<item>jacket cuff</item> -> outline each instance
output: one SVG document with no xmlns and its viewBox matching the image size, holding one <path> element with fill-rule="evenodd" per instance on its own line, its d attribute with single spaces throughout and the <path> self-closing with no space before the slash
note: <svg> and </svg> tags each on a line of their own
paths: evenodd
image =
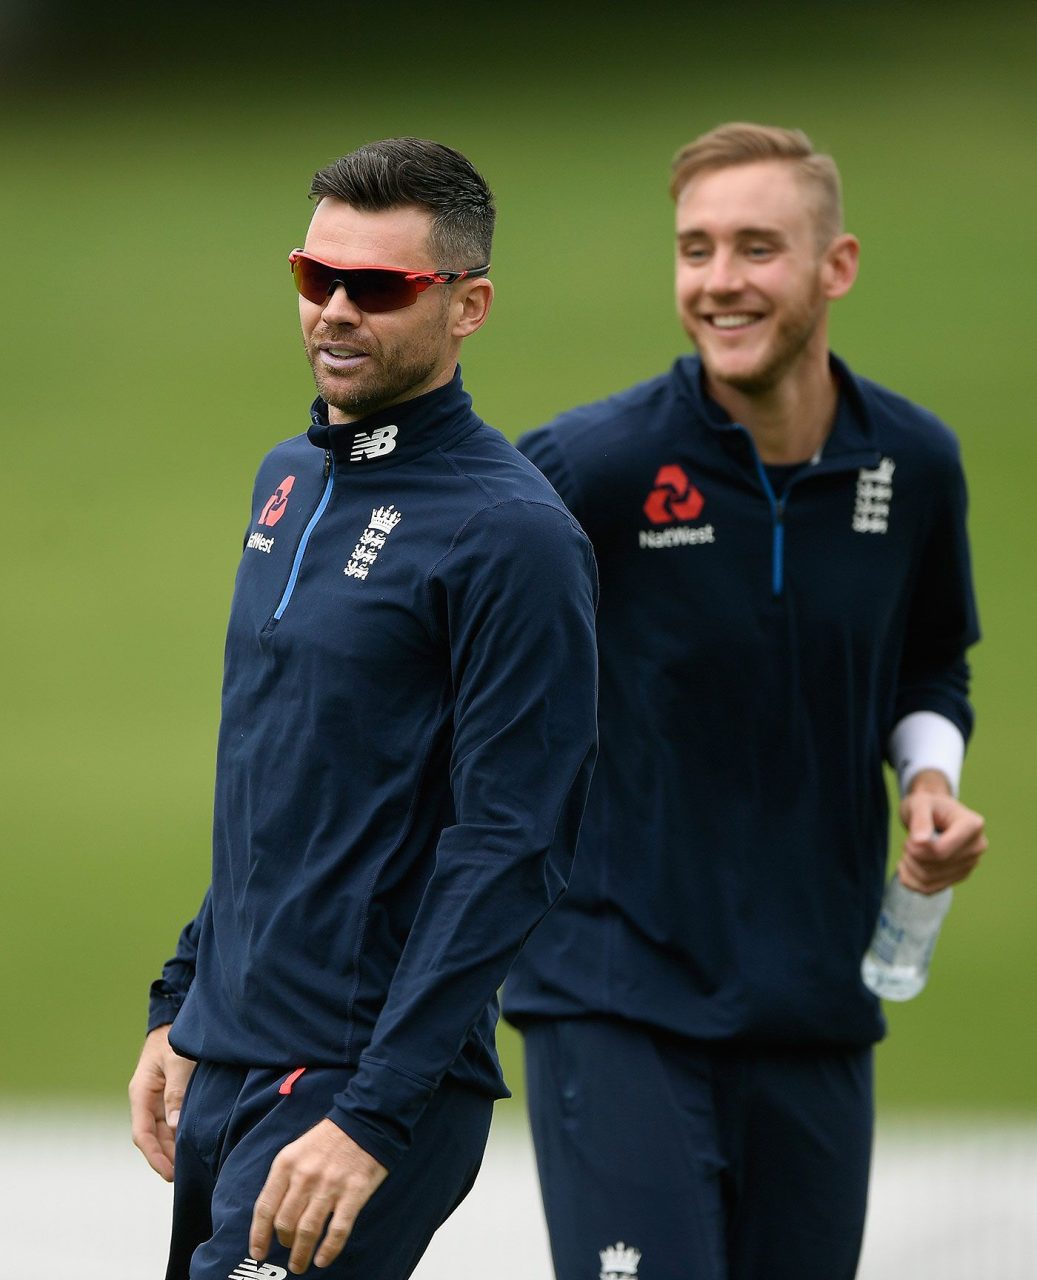
<svg viewBox="0 0 1037 1280">
<path fill-rule="evenodd" d="M 147 1029 L 148 1033 L 160 1026 L 171 1024 L 175 1019 L 184 1001 L 185 997 L 179 993 L 175 992 L 161 979 L 152 984 L 150 991 Z"/>
<path fill-rule="evenodd" d="M 893 727 L 889 742 L 889 756 L 897 773 L 900 795 L 905 794 L 916 775 L 924 770 L 932 769 L 943 773 L 947 778 L 954 796 L 958 795 L 965 750 L 965 739 L 958 727 L 944 716 L 932 711 L 917 711 L 906 716 Z"/>
<path fill-rule="evenodd" d="M 383 1062 L 362 1056 L 356 1073 L 345 1090 L 334 1096 L 334 1105 L 326 1116 L 390 1171 L 409 1148 L 414 1128 L 423 1113 L 437 1086 L 436 1082 L 392 1067 Z"/>
</svg>

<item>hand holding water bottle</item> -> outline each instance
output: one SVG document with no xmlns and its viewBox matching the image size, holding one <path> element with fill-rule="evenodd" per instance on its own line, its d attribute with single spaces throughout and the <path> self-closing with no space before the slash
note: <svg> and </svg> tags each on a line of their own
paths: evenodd
<svg viewBox="0 0 1037 1280">
<path fill-rule="evenodd" d="M 985 820 L 953 796 L 944 775 L 934 770 L 925 770 L 916 775 L 900 805 L 900 817 L 908 833 L 899 867 L 900 879 L 907 888 L 926 894 L 932 894 L 962 881 L 973 871 L 988 843 L 984 832 Z"/>
<path fill-rule="evenodd" d="M 901 805 L 901 817 L 909 833 L 898 869 L 887 886 L 874 936 L 862 963 L 862 977 L 871 990 L 885 999 L 906 1000 L 918 994 L 926 983 L 930 961 L 944 916 L 949 908 L 953 885 L 970 875 L 987 845 L 983 818 L 954 798 L 942 773 L 926 771 L 917 775 Z"/>
</svg>

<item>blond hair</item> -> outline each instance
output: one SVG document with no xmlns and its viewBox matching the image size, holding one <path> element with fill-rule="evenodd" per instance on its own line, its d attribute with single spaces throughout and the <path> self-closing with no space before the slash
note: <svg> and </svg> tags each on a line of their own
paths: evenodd
<svg viewBox="0 0 1037 1280">
<path fill-rule="evenodd" d="M 670 194 L 676 202 L 685 187 L 700 174 L 740 165 L 775 160 L 792 164 L 797 175 L 814 196 L 819 244 L 824 247 L 843 230 L 841 184 L 837 166 L 830 156 L 816 152 L 810 139 L 803 131 L 742 122 L 721 125 L 699 136 L 676 152 L 671 167 Z"/>
</svg>

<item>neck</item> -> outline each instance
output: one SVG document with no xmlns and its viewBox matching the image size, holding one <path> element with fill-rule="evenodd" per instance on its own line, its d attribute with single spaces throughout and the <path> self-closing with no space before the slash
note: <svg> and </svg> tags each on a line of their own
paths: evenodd
<svg viewBox="0 0 1037 1280">
<path fill-rule="evenodd" d="M 838 396 L 838 381 L 828 365 L 826 354 L 823 366 L 789 371 L 775 386 L 759 391 L 746 391 L 725 383 L 716 382 L 706 374 L 706 387 L 709 394 L 731 417 L 750 432 L 762 463 L 787 464 L 807 461 L 817 453 L 829 435 L 836 415 Z"/>
</svg>

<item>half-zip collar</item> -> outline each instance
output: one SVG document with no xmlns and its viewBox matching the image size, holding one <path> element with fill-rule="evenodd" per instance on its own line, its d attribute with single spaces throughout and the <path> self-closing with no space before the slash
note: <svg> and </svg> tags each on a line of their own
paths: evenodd
<svg viewBox="0 0 1037 1280">
<path fill-rule="evenodd" d="M 383 409 L 350 423 L 328 424 L 328 404 L 318 396 L 311 408 L 311 425 L 307 432 L 310 442 L 332 454 L 337 467 L 346 470 L 372 470 L 394 466 L 413 459 L 433 449 L 453 443 L 477 428 L 481 420 L 471 410 L 471 398 L 462 387 L 460 365 L 450 382 L 423 395 Z"/>
<path fill-rule="evenodd" d="M 797 474 L 796 480 L 810 474 L 878 466 L 880 453 L 875 443 L 874 429 L 868 415 L 860 388 L 854 375 L 838 357 L 829 353 L 830 368 L 838 380 L 839 392 L 836 417 L 832 430 L 815 456 L 804 465 L 803 472 Z M 685 394 L 694 412 L 703 419 L 711 429 L 719 433 L 734 433 L 736 437 L 747 440 L 752 449 L 753 469 L 757 470 L 758 460 L 751 435 L 745 427 L 733 421 L 727 413 L 705 390 L 703 370 L 698 356 L 686 356 L 676 362 Z"/>
<path fill-rule="evenodd" d="M 787 479 L 781 492 L 776 493 L 749 430 L 742 424 L 732 420 L 726 411 L 706 393 L 701 362 L 698 357 L 684 357 L 676 363 L 684 382 L 684 389 L 694 409 L 723 442 L 741 453 L 743 463 L 753 472 L 770 509 L 772 529 L 771 564 L 771 592 L 776 599 L 785 591 L 785 515 L 792 489 L 806 479 L 820 475 L 877 467 L 881 460 L 859 386 L 847 366 L 830 352 L 830 366 L 838 381 L 839 390 L 835 420 L 831 432 L 817 452 Z"/>
</svg>

